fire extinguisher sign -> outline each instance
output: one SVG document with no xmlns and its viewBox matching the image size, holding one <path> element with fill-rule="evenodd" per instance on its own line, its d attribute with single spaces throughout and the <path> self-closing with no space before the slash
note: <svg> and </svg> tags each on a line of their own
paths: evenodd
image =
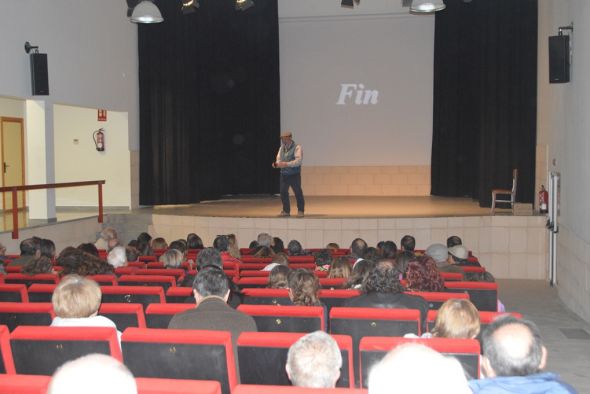
<svg viewBox="0 0 590 394">
<path fill-rule="evenodd" d="M 107 110 L 103 109 L 99 109 L 97 110 L 98 114 L 98 121 L 107 121 Z"/>
</svg>

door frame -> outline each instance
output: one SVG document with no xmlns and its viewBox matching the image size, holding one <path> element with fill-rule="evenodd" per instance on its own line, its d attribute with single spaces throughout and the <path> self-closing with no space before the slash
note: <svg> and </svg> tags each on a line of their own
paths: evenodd
<svg viewBox="0 0 590 394">
<path fill-rule="evenodd" d="M 25 185 L 26 178 L 25 165 L 24 131 L 24 118 L 8 117 L 0 117 L 0 139 L 1 143 L 0 156 L 1 161 L 0 166 L 4 166 L 3 165 L 4 161 L 4 151 L 5 147 L 4 140 L 4 131 L 3 122 L 9 122 L 20 123 L 21 149 L 21 156 L 22 178 L 22 185 Z M 2 194 L 2 206 L 4 211 L 12 211 L 12 206 L 7 210 L 6 203 L 6 192 Z M 26 209 L 26 192 L 22 190 L 23 201 L 23 205 L 22 209 Z M 2 174 L 2 186 L 5 186 L 5 173 L 2 167 L 0 171 Z M 18 198 L 18 191 L 17 193 L 17 200 Z M 18 202 L 17 205 L 18 208 Z"/>
</svg>

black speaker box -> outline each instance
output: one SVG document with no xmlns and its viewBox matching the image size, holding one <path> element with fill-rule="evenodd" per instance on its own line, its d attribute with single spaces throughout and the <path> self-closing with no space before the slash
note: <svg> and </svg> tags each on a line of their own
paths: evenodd
<svg viewBox="0 0 590 394">
<path fill-rule="evenodd" d="M 569 36 L 565 35 L 561 35 L 557 36 L 549 36 L 549 83 L 565 83 L 570 81 L 570 57 Z"/>
<path fill-rule="evenodd" d="M 32 95 L 49 95 L 48 74 L 47 54 L 33 53 L 30 56 L 31 82 L 32 90 Z"/>
</svg>

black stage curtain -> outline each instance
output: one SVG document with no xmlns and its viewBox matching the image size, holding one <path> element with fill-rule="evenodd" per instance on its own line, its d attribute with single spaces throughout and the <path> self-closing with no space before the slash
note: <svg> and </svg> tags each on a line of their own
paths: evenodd
<svg viewBox="0 0 590 394">
<path fill-rule="evenodd" d="M 160 9 L 165 21 L 154 25 L 139 25 L 140 149 L 140 203 L 144 205 L 192 203 L 218 198 L 225 194 L 249 194 L 276 193 L 278 189 L 278 175 L 270 166 L 279 145 L 280 126 L 278 13 L 276 0 L 256 0 L 255 6 L 245 11 L 235 11 L 235 0 L 200 0 L 200 7 L 194 13 L 183 15 L 180 10 L 181 1 L 161 0 L 155 2 Z"/>
<path fill-rule="evenodd" d="M 433 144 L 432 150 L 431 173 L 432 194 L 440 196 L 469 197 L 479 200 L 480 206 L 491 206 L 491 188 L 511 188 L 512 168 L 519 169 L 517 201 L 531 203 L 534 197 L 536 136 L 537 50 L 537 0 L 479 0 L 466 3 L 461 0 L 444 0 L 448 8 L 436 13 L 435 22 Z"/>
</svg>

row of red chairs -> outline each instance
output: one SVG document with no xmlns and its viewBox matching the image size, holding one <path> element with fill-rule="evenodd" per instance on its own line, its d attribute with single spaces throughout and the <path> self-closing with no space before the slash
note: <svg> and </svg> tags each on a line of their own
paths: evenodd
<svg viewBox="0 0 590 394">
<path fill-rule="evenodd" d="M 115 330 L 110 328 L 66 327 L 52 327 L 48 328 L 21 326 L 11 333 L 4 327 L 0 327 L 0 349 L 2 353 L 3 374 L 51 375 L 63 363 L 90 353 L 108 354 L 125 363 L 136 377 L 201 380 L 213 380 L 219 382 L 222 393 L 228 393 L 237 386 L 238 378 L 237 365 L 239 365 L 239 381 L 245 384 L 289 385 L 289 381 L 284 369 L 287 350 L 305 333 L 277 333 L 272 336 L 259 332 L 243 332 L 237 340 L 236 359 L 233 351 L 230 332 L 223 331 L 176 330 L 129 328 L 124 331 L 119 345 Z M 405 343 L 421 343 L 445 354 L 457 357 L 468 374 L 474 378 L 478 378 L 480 348 L 479 341 L 472 339 L 450 339 L 446 338 L 416 339 L 397 337 L 363 337 L 356 344 L 353 336 L 332 334 L 341 351 L 343 362 L 338 387 L 354 388 L 357 381 L 360 386 L 366 386 L 368 370 L 390 350 Z M 358 352 L 358 358 L 353 357 Z"/>
</svg>

